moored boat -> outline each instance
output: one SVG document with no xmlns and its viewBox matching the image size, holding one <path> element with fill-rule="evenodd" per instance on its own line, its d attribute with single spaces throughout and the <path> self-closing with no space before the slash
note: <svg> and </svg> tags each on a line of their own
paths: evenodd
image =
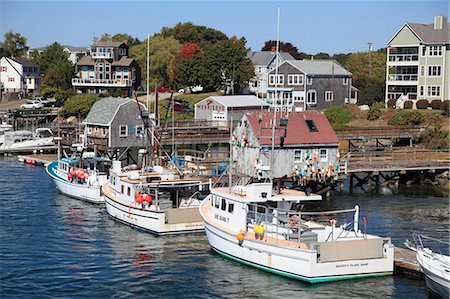
<svg viewBox="0 0 450 299">
<path fill-rule="evenodd" d="M 108 181 L 103 187 L 103 191 L 108 214 L 117 220 L 140 230 L 157 235 L 163 235 L 200 232 L 204 230 L 198 208 L 203 197 L 202 193 L 210 184 L 197 179 L 182 178 L 175 170 L 165 169 L 159 166 L 147 167 L 140 169 L 135 169 L 135 167 L 121 168 L 120 161 L 113 161 L 113 166 L 110 171 L 110 177 Z"/>
<path fill-rule="evenodd" d="M 55 147 L 55 144 L 53 140 L 53 134 L 51 130 L 47 128 L 38 128 L 34 133 L 27 131 L 8 131 L 4 133 L 4 142 L 0 146 L 0 152 L 15 152 L 37 150 L 42 150 Z"/>
<path fill-rule="evenodd" d="M 285 190 L 279 194 L 273 194 L 271 181 L 227 188 L 211 188 L 211 194 L 201 203 L 200 210 L 208 241 L 214 251 L 233 260 L 280 275 L 313 283 L 373 276 L 389 275 L 393 273 L 393 264 L 394 248 L 389 239 L 367 234 L 359 229 L 359 207 L 348 210 L 319 213 L 307 213 L 299 210 L 299 202 L 322 199 L 317 195 L 307 195 L 301 191 Z M 336 220 L 332 219 L 330 225 L 302 219 L 305 215 L 320 214 L 337 214 L 353 212 L 353 221 L 337 226 Z"/>
<path fill-rule="evenodd" d="M 421 235 L 413 235 L 416 242 L 416 258 L 425 275 L 426 283 L 429 290 L 433 293 L 448 299 L 450 296 L 450 257 L 448 254 L 449 246 L 448 242 L 444 242 L 436 239 Z M 442 250 L 446 250 L 447 254 L 443 254 Z M 433 251 L 430 247 L 436 248 Z"/>
<path fill-rule="evenodd" d="M 100 189 L 107 180 L 106 165 L 110 160 L 100 157 L 96 157 L 91 153 L 86 152 L 79 157 L 62 158 L 57 161 L 51 163 L 46 167 L 46 171 L 55 183 L 59 191 L 64 194 L 72 197 L 88 201 L 94 203 L 103 203 L 104 201 L 103 196 Z"/>
</svg>

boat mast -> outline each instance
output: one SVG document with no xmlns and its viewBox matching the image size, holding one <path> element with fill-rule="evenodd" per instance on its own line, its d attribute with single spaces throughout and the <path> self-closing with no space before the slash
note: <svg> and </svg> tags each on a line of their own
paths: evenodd
<svg viewBox="0 0 450 299">
<path fill-rule="evenodd" d="M 275 103 L 278 103 L 278 85 L 279 81 L 278 74 L 278 70 L 279 62 L 278 58 L 279 54 L 279 31 L 280 11 L 280 7 L 278 7 L 277 14 L 277 34 L 276 51 L 275 56 L 276 54 L 276 60 L 275 81 Z M 272 183 L 273 181 L 273 173 L 272 168 L 274 164 L 274 157 L 275 155 L 274 151 L 275 143 L 275 136 L 276 114 L 276 110 L 275 108 L 273 112 L 272 127 L 272 144 L 270 164 L 271 177 Z"/>
<path fill-rule="evenodd" d="M 147 161 L 146 161 L 148 165 L 153 165 L 153 130 L 154 130 L 152 117 L 151 119 L 150 114 L 150 106 L 149 85 L 149 67 L 150 45 L 150 35 L 148 32 L 147 41 L 147 59 L 146 80 L 146 87 L 147 91 L 146 95 L 147 107 L 147 111 L 149 114 L 149 119 L 148 117 L 149 122 L 147 127 L 147 131 L 145 135 L 146 137 L 146 145 Z M 148 131 L 149 127 L 151 129 L 152 139 L 152 146 L 150 146 Z"/>
<path fill-rule="evenodd" d="M 231 195 L 232 189 L 232 165 L 233 157 L 232 159 L 233 139 L 233 117 L 231 117 L 230 124 L 230 143 L 229 141 L 230 146 L 230 150 L 229 157 L 230 155 L 228 174 L 229 174 L 228 177 L 229 183 L 228 181 L 229 188 L 229 192 Z"/>
</svg>

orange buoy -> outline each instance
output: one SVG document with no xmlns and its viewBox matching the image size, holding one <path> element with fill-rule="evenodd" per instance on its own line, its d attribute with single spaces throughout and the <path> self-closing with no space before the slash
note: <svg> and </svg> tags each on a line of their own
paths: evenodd
<svg viewBox="0 0 450 299">
<path fill-rule="evenodd" d="M 236 235 L 237 240 L 241 242 L 245 239 L 245 235 L 242 233 L 240 233 Z"/>
</svg>

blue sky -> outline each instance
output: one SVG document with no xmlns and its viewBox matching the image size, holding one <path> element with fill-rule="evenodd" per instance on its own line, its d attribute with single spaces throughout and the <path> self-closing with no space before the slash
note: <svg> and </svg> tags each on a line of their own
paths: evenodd
<svg viewBox="0 0 450 299">
<path fill-rule="evenodd" d="M 229 35 L 244 36 L 247 40 L 247 45 L 254 50 L 260 50 L 266 40 L 276 39 L 276 23 L 277 7 L 281 8 L 280 40 L 291 42 L 303 52 L 312 53 L 324 52 L 333 53 L 366 51 L 370 40 L 375 50 L 384 46 L 404 22 L 432 23 L 435 15 L 449 15 L 449 1 L 421 1 L 417 0 L 390 1 L 386 0 L 376 1 L 357 0 L 351 1 L 324 1 L 320 0 L 308 1 L 150 1 L 36 1 L 0 0 L 0 28 L 1 34 L 11 29 L 27 37 L 29 47 L 39 47 L 55 42 L 77 46 L 89 46 L 94 36 L 99 36 L 103 33 L 127 33 L 140 39 L 159 31 L 164 26 L 172 26 L 179 22 L 191 21 L 195 24 L 208 26 L 219 30 Z"/>
</svg>

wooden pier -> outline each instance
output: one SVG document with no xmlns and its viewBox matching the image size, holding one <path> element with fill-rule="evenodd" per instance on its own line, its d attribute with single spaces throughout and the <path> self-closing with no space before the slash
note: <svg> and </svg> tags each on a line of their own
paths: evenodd
<svg viewBox="0 0 450 299">
<path fill-rule="evenodd" d="M 405 274 L 417 278 L 424 279 L 424 275 L 416 259 L 416 254 L 413 250 L 403 248 L 395 247 L 394 252 L 394 274 Z"/>
</svg>

